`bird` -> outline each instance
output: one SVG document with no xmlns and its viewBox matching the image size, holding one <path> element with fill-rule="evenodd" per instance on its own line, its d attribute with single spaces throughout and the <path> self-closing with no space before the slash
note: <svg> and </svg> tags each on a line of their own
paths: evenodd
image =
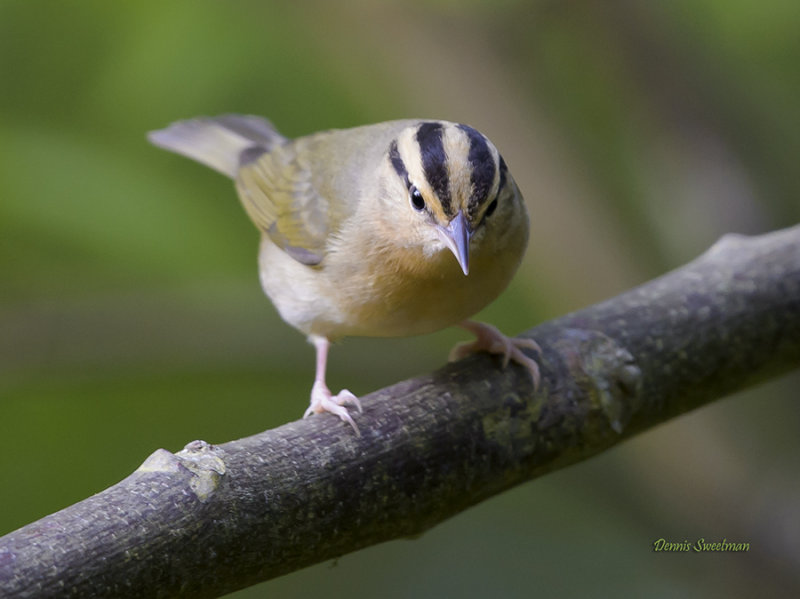
<svg viewBox="0 0 800 599">
<path fill-rule="evenodd" d="M 529 238 L 529 218 L 523 197 L 500 153 L 488 138 L 469 125 L 436 119 L 403 119 L 345 129 L 330 129 L 291 139 L 281 135 L 269 120 L 253 115 L 226 114 L 178 121 L 147 134 L 151 144 L 202 163 L 233 180 L 243 207 L 261 235 L 258 258 L 261 285 L 284 321 L 305 335 L 316 350 L 316 368 L 309 406 L 303 417 L 330 411 L 361 436 L 349 408 L 362 412 L 360 400 L 346 388 L 334 395 L 325 382 L 330 343 L 349 336 L 388 337 L 423 335 L 457 324 L 477 336 L 475 341 L 457 345 L 448 357 L 453 361 L 480 350 L 502 355 L 504 369 L 511 360 L 528 370 L 537 389 L 540 377 L 538 362 L 522 350 L 542 351 L 533 339 L 507 337 L 491 325 L 469 319 L 505 290 L 522 260 Z"/>
</svg>

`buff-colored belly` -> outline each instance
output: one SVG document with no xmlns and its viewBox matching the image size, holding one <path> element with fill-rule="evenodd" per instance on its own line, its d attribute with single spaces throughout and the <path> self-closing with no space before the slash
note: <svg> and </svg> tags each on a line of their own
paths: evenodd
<svg viewBox="0 0 800 599">
<path fill-rule="evenodd" d="M 518 256 L 505 256 L 503 260 L 476 256 L 472 263 L 469 275 L 464 275 L 450 252 L 446 250 L 428 258 L 423 268 L 412 272 L 401 267 L 387 268 L 385 263 L 373 264 L 367 258 L 354 263 L 330 263 L 319 269 L 302 265 L 264 238 L 260 254 L 260 267 L 262 286 L 285 321 L 306 334 L 315 334 L 333 339 L 348 336 L 411 336 L 433 332 L 452 325 L 473 315 L 497 297 L 507 285 L 516 269 Z"/>
</svg>

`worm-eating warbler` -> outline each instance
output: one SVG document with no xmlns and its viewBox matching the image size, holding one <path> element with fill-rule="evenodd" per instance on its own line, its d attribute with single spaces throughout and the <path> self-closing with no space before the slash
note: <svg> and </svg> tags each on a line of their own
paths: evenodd
<svg viewBox="0 0 800 599">
<path fill-rule="evenodd" d="M 245 209 L 262 234 L 259 256 L 260 281 L 284 320 L 305 334 L 316 347 L 316 375 L 306 416 L 328 410 L 358 430 L 346 407 L 362 408 L 357 398 L 346 389 L 334 396 L 324 382 L 329 342 L 347 336 L 405 336 L 429 333 L 457 323 L 477 335 L 475 342 L 454 347 L 451 360 L 482 349 L 525 365 L 538 385 L 538 365 L 519 348 L 538 348 L 532 340 L 507 338 L 492 326 L 466 320 L 496 298 L 507 285 L 517 269 L 528 242 L 528 217 L 522 196 L 497 149 L 485 136 L 469 126 L 436 120 L 400 120 L 343 130 L 325 131 L 291 140 L 281 136 L 267 120 L 253 116 L 228 115 L 182 121 L 148 135 L 151 143 L 203 163 L 233 179 Z"/>
</svg>

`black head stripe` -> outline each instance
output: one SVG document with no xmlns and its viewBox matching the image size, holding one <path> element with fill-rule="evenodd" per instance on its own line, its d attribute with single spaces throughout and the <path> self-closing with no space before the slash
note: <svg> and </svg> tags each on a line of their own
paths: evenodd
<svg viewBox="0 0 800 599">
<path fill-rule="evenodd" d="M 499 183 L 498 192 L 502 190 L 506 184 L 506 180 L 508 168 L 502 156 L 500 156 L 499 160 L 500 178 Z"/>
<path fill-rule="evenodd" d="M 447 160 L 443 143 L 443 128 L 440 122 L 427 122 L 420 125 L 416 134 L 416 139 L 419 145 L 424 175 L 427 181 L 437 196 L 444 212 L 449 216 L 453 216 L 447 168 Z"/>
<path fill-rule="evenodd" d="M 393 140 L 390 145 L 389 156 L 392 165 L 397 174 L 404 182 L 407 188 L 410 187 L 410 183 L 407 169 L 399 153 L 397 140 Z"/>
<path fill-rule="evenodd" d="M 501 155 L 500 158 L 500 183 L 497 187 L 497 192 L 499 196 L 500 193 L 506 185 L 506 181 L 508 173 L 508 168 L 505 161 Z"/>
<path fill-rule="evenodd" d="M 471 195 L 468 202 L 468 210 L 472 215 L 477 211 L 481 204 L 486 200 L 494 182 L 496 171 L 495 161 L 486 139 L 481 133 L 471 127 L 462 124 L 458 127 L 467 134 L 470 143 L 468 157 L 471 169 Z"/>
</svg>

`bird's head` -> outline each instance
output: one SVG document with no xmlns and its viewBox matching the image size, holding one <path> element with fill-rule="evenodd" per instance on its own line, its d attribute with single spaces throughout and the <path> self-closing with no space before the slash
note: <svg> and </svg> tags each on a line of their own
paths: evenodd
<svg viewBox="0 0 800 599">
<path fill-rule="evenodd" d="M 527 215 L 521 195 L 503 159 L 493 144 L 481 133 L 469 126 L 445 121 L 420 121 L 404 129 L 389 145 L 382 171 L 386 217 L 392 221 L 384 224 L 393 228 L 397 242 L 408 247 L 422 247 L 424 257 L 431 257 L 446 249 L 451 251 L 465 276 L 470 272 L 470 258 L 472 254 L 485 251 L 492 253 L 503 250 L 505 233 L 512 227 L 520 224 L 519 219 L 524 219 L 527 230 Z"/>
</svg>

